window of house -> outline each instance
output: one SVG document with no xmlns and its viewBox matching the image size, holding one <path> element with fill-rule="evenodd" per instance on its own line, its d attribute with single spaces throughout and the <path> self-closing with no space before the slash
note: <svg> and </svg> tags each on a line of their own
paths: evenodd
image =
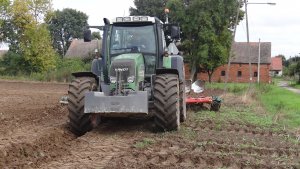
<svg viewBox="0 0 300 169">
<path fill-rule="evenodd" d="M 239 64 L 239 67 L 242 67 L 242 64 Z"/>
<path fill-rule="evenodd" d="M 226 72 L 225 71 L 221 71 L 221 76 L 225 76 L 226 74 Z"/>
<path fill-rule="evenodd" d="M 237 73 L 237 77 L 242 77 L 242 71 L 238 71 Z"/>
<path fill-rule="evenodd" d="M 257 77 L 258 75 L 258 73 L 256 72 L 254 72 L 254 77 Z"/>
</svg>

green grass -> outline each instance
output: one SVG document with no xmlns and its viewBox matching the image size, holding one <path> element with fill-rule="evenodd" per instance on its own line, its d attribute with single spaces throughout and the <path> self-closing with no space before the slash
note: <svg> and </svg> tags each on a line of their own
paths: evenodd
<svg viewBox="0 0 300 169">
<path fill-rule="evenodd" d="M 268 85 L 270 89 L 266 92 L 258 92 L 258 98 L 259 100 L 265 108 L 270 114 L 272 116 L 276 118 L 276 115 L 278 119 L 278 123 L 282 124 L 288 127 L 295 128 L 300 127 L 300 95 L 287 90 L 276 86 L 270 85 Z"/>
<path fill-rule="evenodd" d="M 272 83 L 274 84 L 278 84 L 280 80 L 281 81 L 287 81 L 285 80 L 281 77 L 272 77 Z"/>
<path fill-rule="evenodd" d="M 221 113 L 216 114 L 209 112 L 204 112 L 204 116 L 200 117 L 213 116 L 212 118 L 216 118 L 221 121 L 229 120 L 227 119 L 240 121 L 251 124 L 264 127 L 268 127 L 272 126 L 276 124 L 281 127 L 286 127 L 291 129 L 300 127 L 300 95 L 279 87 L 274 82 L 274 85 L 268 84 L 253 84 L 255 90 L 253 96 L 263 107 L 267 113 L 263 113 L 255 112 L 256 102 L 252 105 L 245 105 L 241 107 L 237 106 L 221 107 Z M 235 94 L 240 95 L 248 91 L 250 85 L 246 83 L 240 84 L 228 83 L 227 85 L 228 91 Z M 207 84 L 205 88 L 224 89 L 224 83 L 213 83 L 211 84 Z M 281 79 L 276 79 L 275 82 L 277 82 Z"/>
<path fill-rule="evenodd" d="M 249 86 L 249 84 L 247 83 L 227 83 L 227 90 L 228 92 L 235 93 L 241 93 L 247 90 Z M 224 90 L 225 88 L 226 83 L 225 85 L 225 83 L 206 83 L 205 86 L 205 88 L 212 89 L 217 89 Z"/>
<path fill-rule="evenodd" d="M 221 128 L 224 123 L 228 121 L 234 121 L 239 122 L 242 124 L 250 124 L 264 128 L 269 128 L 273 126 L 274 126 L 274 124 L 271 116 L 254 113 L 252 112 L 254 111 L 252 106 L 246 107 L 239 107 L 241 108 L 233 107 L 227 107 L 223 106 L 222 108 L 221 106 L 221 112 L 217 113 L 209 111 L 205 111 L 197 113 L 196 113 L 194 118 L 198 121 L 202 121 L 206 119 L 213 119 L 216 123 L 215 129 Z"/>
<path fill-rule="evenodd" d="M 290 86 L 294 88 L 300 89 L 300 84 L 296 82 L 292 82 L 291 81 Z"/>
<path fill-rule="evenodd" d="M 155 143 L 155 140 L 147 138 L 144 138 L 143 140 L 136 142 L 133 146 L 136 148 L 142 148 L 140 149 L 145 148 Z"/>
</svg>

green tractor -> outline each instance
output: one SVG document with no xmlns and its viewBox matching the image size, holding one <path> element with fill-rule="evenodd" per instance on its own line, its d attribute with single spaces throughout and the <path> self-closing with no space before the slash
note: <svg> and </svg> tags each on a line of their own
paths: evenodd
<svg viewBox="0 0 300 169">
<path fill-rule="evenodd" d="M 180 36 L 180 30 L 178 26 L 173 24 L 165 24 L 155 17 L 141 16 L 132 16 L 128 17 L 118 17 L 110 21 L 104 17 L 105 26 L 89 26 L 89 28 L 97 28 L 103 31 L 102 51 L 101 54 L 102 59 L 93 59 L 91 72 L 77 72 L 72 74 L 75 78 L 69 86 L 68 97 L 69 122 L 71 131 L 76 135 L 80 136 L 91 130 L 102 122 L 100 120 L 110 117 L 150 116 L 154 116 L 154 122 L 158 129 L 165 131 L 179 130 L 181 122 L 185 121 L 186 117 L 186 106 L 184 65 L 182 56 L 178 56 L 178 51 L 174 43 Z M 91 41 L 91 30 L 87 29 L 84 33 L 84 39 L 87 43 Z M 167 40 L 171 43 L 168 51 Z"/>
</svg>

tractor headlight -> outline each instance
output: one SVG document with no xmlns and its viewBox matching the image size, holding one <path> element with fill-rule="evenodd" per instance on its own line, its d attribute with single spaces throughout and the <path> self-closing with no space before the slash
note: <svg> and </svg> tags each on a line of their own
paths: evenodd
<svg viewBox="0 0 300 169">
<path fill-rule="evenodd" d="M 142 79 L 144 79 L 145 73 L 145 69 L 144 65 L 140 65 L 138 73 L 138 76 Z"/>
<path fill-rule="evenodd" d="M 129 76 L 127 79 L 128 84 L 129 83 L 133 83 L 135 81 L 135 77 L 133 76 Z"/>
<path fill-rule="evenodd" d="M 110 80 L 110 82 L 114 84 L 115 83 L 116 83 L 117 78 L 116 77 L 112 77 L 111 75 Z"/>
</svg>

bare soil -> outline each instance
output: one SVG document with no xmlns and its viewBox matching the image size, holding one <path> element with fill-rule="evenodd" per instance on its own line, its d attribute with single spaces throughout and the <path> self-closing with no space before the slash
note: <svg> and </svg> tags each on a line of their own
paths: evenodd
<svg viewBox="0 0 300 169">
<path fill-rule="evenodd" d="M 214 119 L 194 120 L 191 111 L 187 121 L 183 124 L 179 132 L 156 133 L 151 119 L 122 119 L 109 120 L 90 132 L 79 138 L 70 133 L 68 127 L 67 111 L 66 107 L 59 104 L 60 96 L 67 94 L 68 84 L 41 83 L 6 81 L 0 81 L 0 168 L 128 168 L 300 168 L 300 144 L 291 140 L 292 135 L 285 131 L 277 131 L 235 121 L 228 120 L 220 126 Z"/>
</svg>

